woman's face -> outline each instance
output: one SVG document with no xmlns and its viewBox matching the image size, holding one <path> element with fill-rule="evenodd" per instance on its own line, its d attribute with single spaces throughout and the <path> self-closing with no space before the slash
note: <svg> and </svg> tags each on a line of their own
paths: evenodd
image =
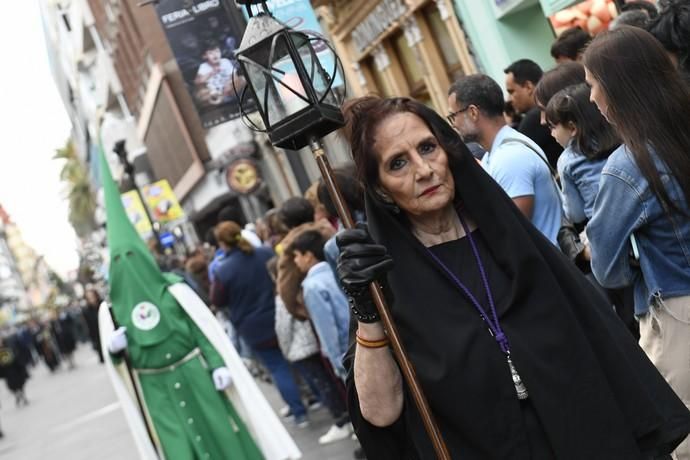
<svg viewBox="0 0 690 460">
<path fill-rule="evenodd" d="M 448 157 L 429 128 L 420 117 L 412 113 L 406 112 L 390 116 L 381 122 L 376 130 L 374 138 L 374 148 L 377 153 L 379 184 L 382 192 L 390 197 L 397 206 L 412 216 L 422 216 L 442 210 L 452 202 L 455 192 L 454 180 L 448 166 Z"/>
<path fill-rule="evenodd" d="M 605 93 L 602 86 L 598 80 L 591 74 L 589 70 L 585 66 L 585 76 L 587 84 L 591 87 L 590 101 L 594 103 L 607 121 L 611 122 L 608 117 L 608 101 Z"/>
</svg>

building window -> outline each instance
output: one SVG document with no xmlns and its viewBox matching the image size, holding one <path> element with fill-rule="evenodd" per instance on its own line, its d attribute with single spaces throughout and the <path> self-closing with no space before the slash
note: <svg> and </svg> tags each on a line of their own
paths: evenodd
<svg viewBox="0 0 690 460">
<path fill-rule="evenodd" d="M 460 58 L 451 38 L 445 22 L 442 18 L 438 7 L 433 3 L 423 10 L 425 19 L 435 42 L 439 50 L 447 70 L 448 76 L 451 82 L 458 79 L 464 75 Z"/>
<path fill-rule="evenodd" d="M 407 81 L 410 92 L 409 96 L 418 100 L 428 105 L 432 102 L 427 88 L 424 81 L 424 76 L 415 52 L 408 44 L 404 33 L 400 32 L 391 39 L 392 44 L 403 72 Z"/>
<path fill-rule="evenodd" d="M 371 76 L 373 77 L 375 86 L 377 90 L 377 94 L 383 97 L 391 97 L 396 96 L 393 89 L 391 88 L 382 72 L 382 71 L 378 70 L 374 57 L 370 56 L 366 61 L 366 66 L 370 71 Z"/>
</svg>

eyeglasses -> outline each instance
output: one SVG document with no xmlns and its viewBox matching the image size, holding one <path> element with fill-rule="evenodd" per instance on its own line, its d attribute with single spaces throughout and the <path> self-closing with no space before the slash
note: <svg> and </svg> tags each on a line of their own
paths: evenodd
<svg viewBox="0 0 690 460">
<path fill-rule="evenodd" d="M 471 104 L 463 108 L 458 110 L 447 115 L 446 117 L 448 121 L 451 125 L 454 125 L 455 117 L 460 114 L 468 110 L 471 106 Z"/>
</svg>

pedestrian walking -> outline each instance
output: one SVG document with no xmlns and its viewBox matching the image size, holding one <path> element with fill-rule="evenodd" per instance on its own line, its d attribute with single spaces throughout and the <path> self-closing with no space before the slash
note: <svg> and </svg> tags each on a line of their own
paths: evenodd
<svg viewBox="0 0 690 460">
<path fill-rule="evenodd" d="M 360 176 L 365 183 L 368 229 L 345 230 L 336 237 L 341 251 L 337 270 L 357 321 L 355 344 L 347 360 L 350 416 L 369 459 L 434 458 L 433 448 L 388 346 L 388 340 L 370 294 L 369 282 L 381 282 L 392 306 L 391 313 L 452 458 L 467 459 L 650 459 L 669 454 L 690 430 L 690 414 L 615 316 L 608 303 L 572 265 L 528 221 L 497 184 L 478 165 L 454 130 L 430 108 L 407 98 L 382 99 L 370 97 L 350 101 L 345 109 L 346 132 Z"/>
<path fill-rule="evenodd" d="M 51 330 L 55 337 L 60 353 L 68 364 L 68 369 L 71 370 L 75 368 L 74 358 L 73 354 L 76 349 L 76 338 L 74 330 L 74 322 L 68 312 L 63 310 L 54 312 L 54 317 L 50 324 Z"/>
<path fill-rule="evenodd" d="M 242 237 L 239 225 L 227 220 L 217 225 L 214 231 L 216 239 L 224 254 L 218 261 L 214 271 L 212 290 L 212 300 L 215 305 L 227 312 L 229 319 L 238 335 L 246 342 L 253 352 L 268 370 L 285 403 L 289 406 L 296 424 L 303 427 L 307 425 L 307 410 L 301 399 L 300 393 L 289 364 L 281 353 L 275 332 L 275 315 L 274 286 L 265 264 L 274 256 L 272 249 L 265 247 L 254 247 Z"/>
<path fill-rule="evenodd" d="M 59 352 L 59 348 L 57 344 L 56 339 L 51 329 L 50 325 L 47 320 L 45 323 L 41 323 L 35 322 L 34 331 L 34 338 L 36 349 L 51 373 L 55 372 L 58 368 L 61 360 Z"/>
<path fill-rule="evenodd" d="M 21 360 L 16 346 L 13 346 L 5 337 L 0 340 L 0 378 L 4 379 L 8 389 L 12 392 L 15 397 L 15 403 L 17 407 L 25 406 L 29 404 L 24 388 L 29 376 L 26 366 Z"/>
<path fill-rule="evenodd" d="M 592 217 L 586 230 L 591 247 L 593 273 L 603 286 L 611 288 L 632 284 L 634 288 L 634 304 L 640 327 L 640 345 L 686 405 L 690 407 L 690 265 L 688 248 L 690 243 L 690 129 L 690 89 L 660 44 L 651 34 L 638 28 L 625 26 L 594 39 L 584 56 L 587 79 L 592 88 L 591 98 L 606 119 L 614 126 L 625 143 L 610 156 L 602 172 L 599 190 Z M 686 440 L 675 453 L 677 459 L 690 459 L 690 440 Z"/>
<path fill-rule="evenodd" d="M 82 309 L 82 315 L 86 324 L 92 347 L 96 352 L 99 358 L 100 363 L 104 363 L 100 338 L 98 318 L 98 310 L 102 302 L 102 298 L 96 289 L 92 288 L 88 288 L 85 292 L 85 305 Z"/>
</svg>

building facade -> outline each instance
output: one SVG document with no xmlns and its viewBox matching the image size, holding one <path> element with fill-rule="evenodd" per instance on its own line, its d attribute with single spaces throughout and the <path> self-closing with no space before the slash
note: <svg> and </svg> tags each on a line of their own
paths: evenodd
<svg viewBox="0 0 690 460">
<path fill-rule="evenodd" d="M 329 35 L 344 65 L 353 97 L 374 93 L 383 96 L 410 96 L 431 106 L 443 114 L 447 111 L 447 91 L 452 81 L 463 75 L 476 73 L 478 66 L 463 26 L 454 11 L 454 6 L 450 0 L 339 0 L 333 1 L 313 0 L 312 3 L 328 28 Z"/>
<path fill-rule="evenodd" d="M 0 205 L 0 322 L 14 322 L 20 320 L 24 313 L 30 313 L 31 307 L 42 306 L 52 291 L 52 285 L 49 278 L 47 265 L 24 240 L 19 229 L 4 209 Z"/>
<path fill-rule="evenodd" d="M 187 215 L 180 227 L 194 241 L 203 236 L 215 222 L 218 211 L 228 205 L 239 207 L 249 222 L 291 196 L 301 195 L 320 174 L 308 152 L 289 152 L 273 148 L 265 135 L 254 133 L 239 119 L 204 128 L 153 4 L 134 0 L 41 0 L 49 52 L 55 79 L 73 123 L 73 137 L 81 156 L 92 172 L 95 188 L 99 187 L 97 153 L 100 140 L 116 180 L 122 175 L 122 167 L 111 152 L 116 142 L 125 140 L 128 158 L 137 172 L 136 183 L 141 186 L 164 178 L 169 182 Z M 240 159 L 250 161 L 256 169 L 259 184 L 246 193 L 229 187 L 232 166 Z M 334 157 L 336 165 L 348 160 L 340 147 Z M 229 10 L 237 7 L 233 1 L 220 2 Z"/>
</svg>

